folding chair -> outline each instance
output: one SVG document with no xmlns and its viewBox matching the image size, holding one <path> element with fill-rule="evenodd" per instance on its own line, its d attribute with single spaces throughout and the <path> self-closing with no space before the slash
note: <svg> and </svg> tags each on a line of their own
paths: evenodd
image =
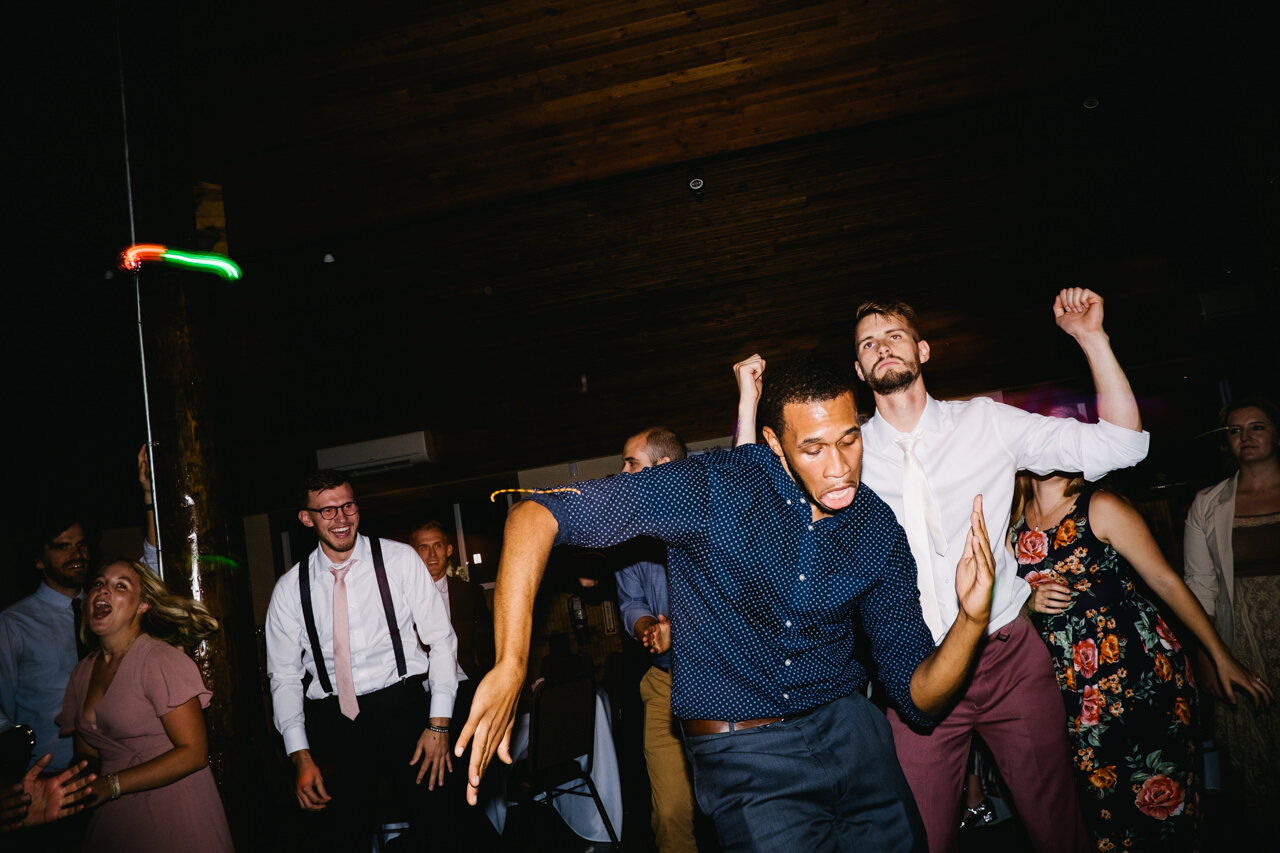
<svg viewBox="0 0 1280 853">
<path fill-rule="evenodd" d="M 515 788 L 520 800 L 531 800 L 545 793 L 547 802 L 565 794 L 592 798 L 612 844 L 621 852 L 622 847 L 590 775 L 593 764 L 596 697 L 594 679 L 588 675 L 565 679 L 542 681 L 534 688 L 530 724 L 528 758 L 517 771 Z M 585 769 L 578 759 L 585 755 Z M 584 782 L 588 791 L 580 790 Z"/>
</svg>

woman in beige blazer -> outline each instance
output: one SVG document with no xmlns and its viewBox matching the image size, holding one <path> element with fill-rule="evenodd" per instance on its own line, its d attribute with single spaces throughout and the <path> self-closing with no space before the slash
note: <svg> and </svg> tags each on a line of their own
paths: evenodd
<svg viewBox="0 0 1280 853">
<path fill-rule="evenodd" d="M 1239 469 L 1234 476 L 1198 493 L 1188 513 L 1184 540 L 1185 582 L 1213 619 L 1218 632 L 1239 661 L 1266 683 L 1275 684 L 1280 677 L 1280 436 L 1277 432 L 1280 413 L 1269 400 L 1254 398 L 1234 402 L 1224 409 L 1220 422 Z M 1274 707 L 1254 707 L 1250 702 L 1217 702 L 1213 730 L 1225 753 L 1224 800 L 1239 819 L 1230 823 L 1255 834 L 1272 831 L 1262 823 L 1280 801 L 1280 715 Z M 1223 694 L 1216 678 L 1203 678 L 1204 685 L 1221 700 Z M 1243 845 L 1254 841 L 1252 833 L 1237 839 Z"/>
</svg>

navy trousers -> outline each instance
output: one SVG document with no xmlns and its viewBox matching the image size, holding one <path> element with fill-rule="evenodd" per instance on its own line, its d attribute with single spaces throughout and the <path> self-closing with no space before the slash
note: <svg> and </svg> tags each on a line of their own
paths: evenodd
<svg viewBox="0 0 1280 853">
<path fill-rule="evenodd" d="M 892 733 L 884 715 L 856 692 L 795 719 L 742 731 L 685 738 L 697 799 L 702 810 L 713 818 L 725 851 L 908 851 L 916 853 L 926 850 L 925 832 L 913 797 L 897 761 Z"/>
</svg>

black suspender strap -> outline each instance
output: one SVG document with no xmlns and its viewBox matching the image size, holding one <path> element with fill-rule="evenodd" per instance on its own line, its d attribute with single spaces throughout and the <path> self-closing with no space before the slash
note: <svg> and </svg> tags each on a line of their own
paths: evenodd
<svg viewBox="0 0 1280 853">
<path fill-rule="evenodd" d="M 375 571 L 381 599 L 390 634 L 399 677 L 403 680 L 407 675 L 407 665 L 400 633 L 390 592 L 380 540 L 375 537 L 369 537 Z M 299 585 L 304 621 L 311 647 L 319 684 L 327 694 L 335 694 L 327 672 L 315 622 L 310 586 L 309 558 L 299 563 Z"/>
<path fill-rule="evenodd" d="M 305 625 L 310 642 L 318 681 L 326 694 L 334 694 L 333 688 L 327 672 L 315 622 L 310 585 L 309 570 L 309 558 L 304 558 L 299 564 L 299 584 L 301 603 Z"/>
<path fill-rule="evenodd" d="M 407 666 L 401 637 L 391 596 L 381 547 L 379 538 L 369 537 L 377 581 L 390 634 L 399 677 L 403 680 L 407 675 Z"/>
</svg>

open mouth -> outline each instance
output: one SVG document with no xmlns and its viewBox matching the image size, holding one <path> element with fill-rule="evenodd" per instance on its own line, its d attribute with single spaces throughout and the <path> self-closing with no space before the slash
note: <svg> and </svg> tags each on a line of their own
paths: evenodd
<svg viewBox="0 0 1280 853">
<path fill-rule="evenodd" d="M 853 484 L 828 491 L 823 494 L 821 498 L 821 503 L 825 508 L 834 510 L 846 508 L 852 501 L 857 488 Z"/>
<path fill-rule="evenodd" d="M 91 618 L 102 618 L 108 615 L 112 612 L 112 606 L 105 600 L 101 599 L 93 602 L 92 607 Z"/>
</svg>

